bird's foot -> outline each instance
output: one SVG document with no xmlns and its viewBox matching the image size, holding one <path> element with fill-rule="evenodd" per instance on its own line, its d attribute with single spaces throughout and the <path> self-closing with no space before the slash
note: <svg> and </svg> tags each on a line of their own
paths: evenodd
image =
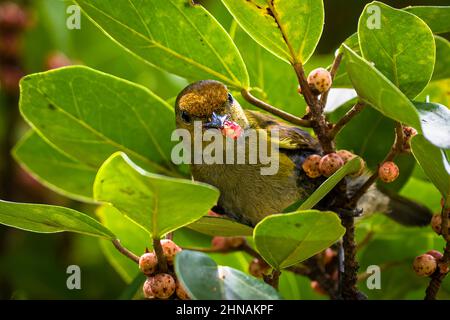
<svg viewBox="0 0 450 320">
<path fill-rule="evenodd" d="M 341 218 L 356 218 L 361 216 L 363 212 L 363 210 L 359 208 L 351 209 L 336 208 L 335 211 L 339 216 Z"/>
</svg>

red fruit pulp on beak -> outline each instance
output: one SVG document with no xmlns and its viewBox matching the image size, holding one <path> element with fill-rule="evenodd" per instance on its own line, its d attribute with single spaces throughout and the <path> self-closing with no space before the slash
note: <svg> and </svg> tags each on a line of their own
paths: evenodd
<svg viewBox="0 0 450 320">
<path fill-rule="evenodd" d="M 223 124 L 223 128 L 221 130 L 222 134 L 233 139 L 237 139 L 242 133 L 242 129 L 239 124 L 238 124 L 235 122 L 226 120 Z"/>
</svg>

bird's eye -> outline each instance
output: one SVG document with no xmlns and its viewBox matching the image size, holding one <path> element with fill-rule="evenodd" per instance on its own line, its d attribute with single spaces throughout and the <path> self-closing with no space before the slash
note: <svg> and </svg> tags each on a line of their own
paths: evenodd
<svg viewBox="0 0 450 320">
<path fill-rule="evenodd" d="M 230 104 L 233 103 L 234 99 L 231 93 L 228 93 L 228 101 Z"/>
<path fill-rule="evenodd" d="M 189 114 L 185 111 L 182 111 L 181 114 L 181 118 L 182 118 L 184 122 L 189 123 L 191 122 L 191 118 Z"/>
</svg>

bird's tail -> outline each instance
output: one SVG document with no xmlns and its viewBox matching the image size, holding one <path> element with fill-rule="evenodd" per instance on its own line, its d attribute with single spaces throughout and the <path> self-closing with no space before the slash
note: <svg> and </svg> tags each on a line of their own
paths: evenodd
<svg viewBox="0 0 450 320">
<path fill-rule="evenodd" d="M 410 226 L 424 226 L 429 225 L 432 217 L 432 212 L 426 207 L 416 202 L 406 198 L 393 193 L 383 190 L 379 191 L 387 195 L 389 198 L 388 208 L 385 214 L 392 219 L 397 222 L 403 225 Z"/>
<path fill-rule="evenodd" d="M 406 226 L 424 226 L 430 223 L 432 216 L 432 212 L 426 207 L 416 202 L 401 196 L 388 190 L 382 190 L 373 186 L 358 202 L 358 207 L 362 209 L 364 215 L 379 212 L 386 214 L 390 218 L 399 223 Z"/>
</svg>

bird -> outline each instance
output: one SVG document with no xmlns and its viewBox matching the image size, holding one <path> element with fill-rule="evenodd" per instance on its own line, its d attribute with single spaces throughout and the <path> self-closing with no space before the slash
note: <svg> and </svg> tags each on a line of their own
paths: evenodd
<svg viewBox="0 0 450 320">
<path fill-rule="evenodd" d="M 325 177 L 309 178 L 302 168 L 302 163 L 312 154 L 324 155 L 319 141 L 306 131 L 283 121 L 269 114 L 243 108 L 224 83 L 213 80 L 201 80 L 188 85 L 178 95 L 175 102 L 175 120 L 177 129 L 187 130 L 191 134 L 195 133 L 195 123 L 200 123 L 203 130 L 215 129 L 221 131 L 226 121 L 236 124 L 245 133 L 254 130 L 265 132 L 278 131 L 279 167 L 275 174 L 261 175 L 262 163 L 239 163 L 235 162 L 215 163 L 189 163 L 193 180 L 214 186 L 221 192 L 218 201 L 212 210 L 216 213 L 228 217 L 238 222 L 254 227 L 267 216 L 282 213 L 293 204 L 306 199 L 325 181 Z M 403 225 L 421 226 L 429 224 L 432 215 L 429 209 L 411 200 L 371 187 L 357 203 L 358 212 L 368 215 L 377 212 L 382 212 Z M 368 178 L 367 174 L 357 178 L 346 177 L 348 193 L 355 192 Z M 333 199 L 338 191 L 333 191 L 317 205 L 317 209 L 326 210 L 333 206 Z M 270 133 L 265 136 L 270 141 Z M 228 147 L 224 143 L 222 148 Z"/>
</svg>

